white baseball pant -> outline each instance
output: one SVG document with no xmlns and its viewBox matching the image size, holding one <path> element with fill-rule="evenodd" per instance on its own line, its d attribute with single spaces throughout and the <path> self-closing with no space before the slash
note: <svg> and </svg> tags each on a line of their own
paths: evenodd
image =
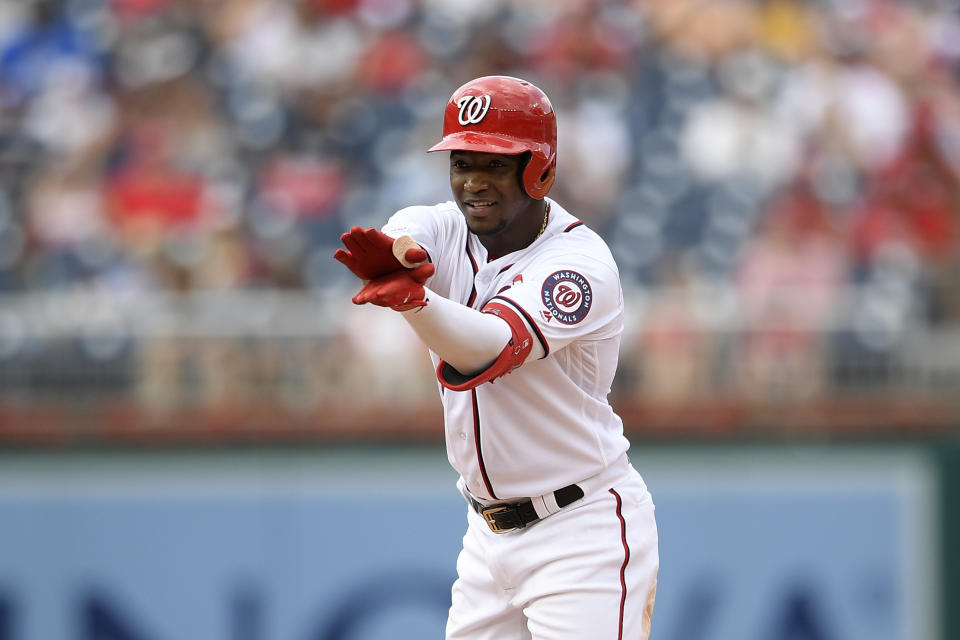
<svg viewBox="0 0 960 640">
<path fill-rule="evenodd" d="M 452 602 L 446 629 L 446 640 L 646 640 L 649 636 L 659 565 L 658 538 L 653 501 L 641 476 L 628 464 L 605 484 L 590 483 L 594 486 L 583 499 L 521 530 L 498 534 L 492 532 L 482 517 L 468 506 L 468 527 L 457 563 L 458 578 L 452 588 Z"/>
</svg>

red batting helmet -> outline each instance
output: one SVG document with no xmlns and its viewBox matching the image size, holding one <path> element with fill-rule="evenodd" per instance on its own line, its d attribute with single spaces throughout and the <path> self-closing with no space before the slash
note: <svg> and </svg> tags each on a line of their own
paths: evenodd
<svg viewBox="0 0 960 640">
<path fill-rule="evenodd" d="M 556 164 L 557 129 L 555 113 L 547 96 L 538 88 L 527 81 L 507 76 L 486 76 L 469 81 L 454 92 L 445 109 L 442 140 L 427 151 L 460 150 L 512 155 L 530 152 L 531 156 L 522 176 L 522 184 L 527 194 L 534 199 L 542 199 L 554 183 Z"/>
</svg>

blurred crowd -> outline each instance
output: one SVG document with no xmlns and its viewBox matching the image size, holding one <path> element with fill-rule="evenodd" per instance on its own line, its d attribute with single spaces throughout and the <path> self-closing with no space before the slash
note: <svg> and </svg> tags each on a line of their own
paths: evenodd
<svg viewBox="0 0 960 640">
<path fill-rule="evenodd" d="M 443 103 L 457 85 L 475 76 L 502 72 L 532 79 L 551 95 L 561 121 L 560 168 L 555 197 L 612 241 L 627 282 L 662 283 L 693 277 L 742 279 L 757 287 L 899 276 L 929 288 L 932 321 L 956 310 L 941 288 L 955 287 L 960 163 L 960 15 L 951 3 L 880 0 L 567 0 L 1 0 L 0 16 L 0 291 L 92 285 L 154 289 L 187 289 L 271 287 L 323 289 L 341 277 L 329 257 L 340 233 L 353 224 L 377 224 L 398 207 L 449 198 L 443 165 L 429 161 L 423 151 L 439 134 Z"/>
<path fill-rule="evenodd" d="M 655 343 L 642 346 L 668 366 L 697 361 L 694 343 L 681 336 L 692 309 L 722 317 L 722 290 L 737 292 L 739 312 L 753 325 L 828 326 L 854 285 L 861 342 L 877 341 L 908 324 L 960 326 L 960 12 L 951 0 L 68 0 L 0 0 L 0 293 L 97 289 L 124 292 L 236 290 L 293 290 L 341 297 L 354 285 L 331 256 L 341 233 L 352 225 L 378 226 L 397 208 L 449 199 L 445 160 L 423 153 L 439 137 L 443 106 L 454 88 L 480 74 L 508 74 L 531 79 L 550 95 L 560 121 L 558 181 L 551 195 L 608 239 L 629 292 L 661 287 L 676 293 L 646 314 Z M 778 350 L 797 338 L 773 331 L 754 346 L 767 366 L 779 367 Z"/>
</svg>

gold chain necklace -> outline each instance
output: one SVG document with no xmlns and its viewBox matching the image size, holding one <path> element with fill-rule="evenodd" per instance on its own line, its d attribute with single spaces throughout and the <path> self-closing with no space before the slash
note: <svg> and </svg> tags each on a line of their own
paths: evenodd
<svg viewBox="0 0 960 640">
<path fill-rule="evenodd" d="M 534 239 L 535 242 L 544 232 L 547 226 L 549 218 L 550 210 L 550 204 L 548 201 L 542 224 L 537 234 Z"/>
</svg>

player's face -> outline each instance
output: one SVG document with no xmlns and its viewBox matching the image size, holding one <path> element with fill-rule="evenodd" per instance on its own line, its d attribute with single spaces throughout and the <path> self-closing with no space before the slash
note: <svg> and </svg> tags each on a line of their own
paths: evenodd
<svg viewBox="0 0 960 640">
<path fill-rule="evenodd" d="M 450 181 L 453 194 L 470 230 L 481 238 L 505 234 L 511 237 L 523 238 L 528 235 L 530 228 L 538 229 L 543 216 L 536 213 L 538 201 L 529 197 L 522 189 L 519 176 L 523 157 L 518 155 L 506 155 L 467 151 L 452 151 L 450 158 Z"/>
</svg>

